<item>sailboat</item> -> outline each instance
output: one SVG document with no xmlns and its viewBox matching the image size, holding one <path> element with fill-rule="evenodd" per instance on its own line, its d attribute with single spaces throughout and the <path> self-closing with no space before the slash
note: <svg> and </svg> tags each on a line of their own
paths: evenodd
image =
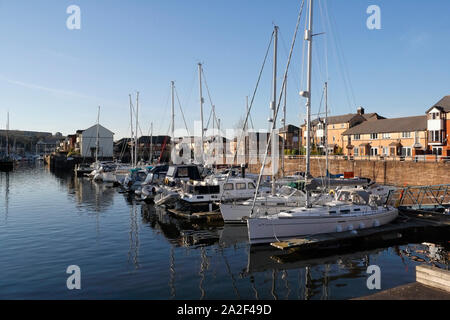
<svg viewBox="0 0 450 320">
<path fill-rule="evenodd" d="M 9 135 L 9 112 L 7 116 L 6 136 L 6 148 L 5 153 L 0 159 L 0 171 L 3 172 L 9 172 L 13 170 L 14 168 L 14 160 L 10 157 L 9 150 L 9 138 L 8 133 Z"/>
<path fill-rule="evenodd" d="M 343 192 L 337 199 L 325 205 L 312 205 L 309 191 L 306 187 L 306 203 L 304 207 L 300 207 L 273 215 L 261 217 L 250 217 L 247 222 L 249 240 L 250 244 L 262 244 L 304 236 L 328 233 L 332 233 L 376 227 L 389 223 L 398 216 L 398 211 L 394 208 L 376 201 L 375 197 L 362 190 L 350 191 Z M 313 21 L 313 0 L 309 0 L 309 23 L 304 37 L 308 44 L 308 63 L 307 90 L 300 92 L 301 96 L 306 98 L 306 107 L 307 111 L 306 120 L 307 134 L 305 183 L 307 183 L 310 176 L 310 166 L 311 142 L 310 138 L 311 126 L 311 92 Z"/>
</svg>

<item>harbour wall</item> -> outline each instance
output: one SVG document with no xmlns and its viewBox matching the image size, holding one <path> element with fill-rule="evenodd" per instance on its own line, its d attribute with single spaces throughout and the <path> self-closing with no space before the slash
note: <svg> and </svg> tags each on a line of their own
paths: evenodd
<svg viewBox="0 0 450 320">
<path fill-rule="evenodd" d="M 450 184 L 450 163 L 438 162 L 423 162 L 401 161 L 359 160 L 329 159 L 329 170 L 331 174 L 342 174 L 345 172 L 354 172 L 355 176 L 368 178 L 381 184 L 399 186 L 418 186 L 431 185 Z M 305 171 L 305 158 L 293 159 L 285 158 L 285 174 L 291 174 L 297 171 Z M 316 158 L 312 157 L 310 162 L 311 166 L 311 173 L 314 177 L 325 176 L 326 161 L 322 158 Z M 253 165 L 249 165 L 249 171 L 258 174 L 260 171 L 260 163 Z"/>
</svg>

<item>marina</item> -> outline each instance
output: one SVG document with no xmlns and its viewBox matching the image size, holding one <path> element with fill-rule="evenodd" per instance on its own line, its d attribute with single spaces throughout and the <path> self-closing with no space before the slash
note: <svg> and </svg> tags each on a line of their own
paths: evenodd
<svg viewBox="0 0 450 320">
<path fill-rule="evenodd" d="M 249 246 L 246 225 L 229 225 L 217 220 L 213 222 L 181 219 L 164 210 L 119 192 L 117 188 L 65 173 L 51 172 L 47 167 L 40 164 L 21 167 L 11 173 L 1 173 L 2 215 L 0 221 L 1 239 L 5 249 L 0 262 L 3 271 L 0 277 L 2 285 L 1 298 L 19 298 L 70 299 L 74 298 L 93 299 L 267 299 L 348 299 L 367 296 L 373 293 L 365 287 L 367 266 L 374 263 L 384 270 L 382 281 L 383 290 L 415 282 L 415 266 L 426 264 L 438 266 L 448 270 L 449 262 L 448 231 L 441 236 L 436 231 L 418 232 L 384 242 L 370 241 L 363 244 L 330 248 L 309 253 L 301 251 L 286 253 L 270 246 Z M 83 290 L 78 292 L 65 290 L 65 268 L 74 263 L 79 264 L 83 271 Z"/>
<path fill-rule="evenodd" d="M 437 74 L 419 88 L 410 73 L 425 67 L 410 56 L 425 48 L 437 56 L 446 50 L 432 48 L 430 36 L 382 31 L 379 5 L 368 6 L 367 30 L 358 31 L 354 23 L 356 6 L 336 6 L 328 0 L 292 0 L 282 4 L 260 3 L 261 13 L 248 3 L 225 4 L 208 3 L 207 9 L 186 2 L 116 4 L 106 16 L 119 21 L 118 11 L 134 17 L 110 35 L 104 28 L 91 29 L 104 18 L 93 14 L 81 33 L 81 9 L 77 4 L 67 8 L 66 37 L 56 33 L 49 37 L 66 41 L 57 51 L 41 33 L 19 43 L 33 43 L 42 38 L 47 47 L 31 49 L 18 58 L 33 64 L 40 77 L 27 73 L 27 65 L 5 71 L 0 80 L 7 87 L 0 114 L 6 116 L 5 129 L 0 131 L 0 300 L 89 300 L 377 300 L 450 299 L 450 94 Z M 372 42 L 390 36 L 389 44 L 376 57 L 363 50 L 380 50 Z M 195 314 L 195 307 L 185 304 L 179 314 Z M 355 89 L 350 78 L 350 70 L 358 74 Z M 246 15 L 231 23 L 227 15 Z M 139 15 L 150 12 L 156 16 L 139 20 Z M 92 14 L 99 10 L 95 5 L 86 2 Z M 11 130 L 10 115 L 14 126 L 34 130 Z M 449 59 L 432 57 L 430 65 Z M 180 29 L 196 38 L 180 37 Z M 441 64 L 433 72 L 444 77 Z M 63 80 L 61 64 L 69 69 Z M 337 28 L 346 30 L 342 42 Z M 52 81 L 68 87 L 58 90 Z M 370 78 L 360 70 L 372 69 Z M 352 57 L 348 65 L 344 53 Z M 436 14 L 446 10 L 434 7 Z"/>
</svg>

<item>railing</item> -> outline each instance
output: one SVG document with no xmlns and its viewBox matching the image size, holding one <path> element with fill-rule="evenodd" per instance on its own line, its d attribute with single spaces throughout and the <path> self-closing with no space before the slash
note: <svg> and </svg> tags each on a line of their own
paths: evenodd
<svg viewBox="0 0 450 320">
<path fill-rule="evenodd" d="M 400 161 L 423 162 L 450 162 L 450 157 L 429 154 L 429 155 L 405 156 L 386 156 L 382 155 L 370 156 L 357 156 L 335 155 L 329 155 L 329 160 L 348 160 L 352 161 L 354 160 L 377 161 Z M 299 159 L 297 160 L 303 159 L 307 156 L 304 155 L 286 155 L 284 159 L 293 159 L 291 160 Z M 325 159 L 325 155 L 312 155 L 310 159 Z"/>
<path fill-rule="evenodd" d="M 408 187 L 398 189 L 390 194 L 388 198 L 388 204 L 398 207 L 421 209 L 428 207 L 442 208 L 450 206 L 450 185 L 438 185 L 434 186 Z"/>
</svg>

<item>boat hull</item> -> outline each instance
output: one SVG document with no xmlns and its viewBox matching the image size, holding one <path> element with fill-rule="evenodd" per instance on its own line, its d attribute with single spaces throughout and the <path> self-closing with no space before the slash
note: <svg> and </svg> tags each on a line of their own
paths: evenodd
<svg viewBox="0 0 450 320">
<path fill-rule="evenodd" d="M 247 219 L 250 217 L 251 213 L 252 206 L 250 205 L 229 203 L 220 203 L 220 209 L 223 219 L 225 223 L 241 224 L 245 224 Z M 272 215 L 285 211 L 292 209 L 294 206 L 283 205 L 265 206 L 261 206 L 255 205 L 253 217 L 254 216 L 258 217 Z"/>
<path fill-rule="evenodd" d="M 390 223 L 398 216 L 398 211 L 394 208 L 386 208 L 383 212 L 356 216 L 324 216 L 318 217 L 304 215 L 304 217 L 300 216 L 285 218 L 272 217 L 266 218 L 253 218 L 247 220 L 249 238 L 250 244 L 263 244 L 305 236 L 320 234 L 341 232 L 376 227 Z"/>
</svg>

